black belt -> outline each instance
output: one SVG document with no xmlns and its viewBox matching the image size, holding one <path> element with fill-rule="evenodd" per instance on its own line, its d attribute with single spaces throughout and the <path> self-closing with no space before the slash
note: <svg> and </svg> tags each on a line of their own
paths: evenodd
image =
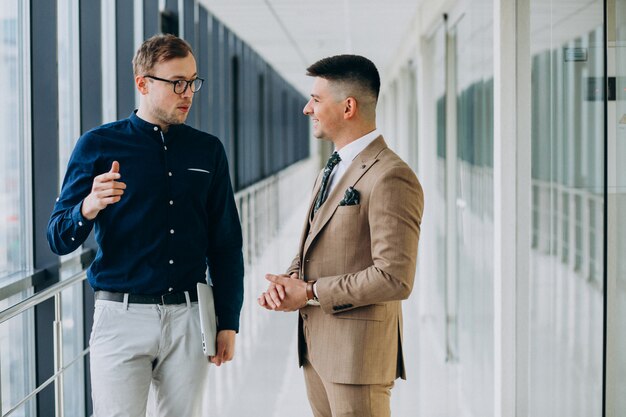
<svg viewBox="0 0 626 417">
<path fill-rule="evenodd" d="M 185 296 L 185 292 L 179 292 L 175 293 L 169 293 L 161 295 L 128 294 L 128 303 L 147 304 L 172 305 L 173 304 L 185 304 L 187 301 Z M 95 291 L 95 298 L 98 300 L 103 300 L 120 302 L 124 302 L 125 293 L 112 292 L 106 291 Z M 197 294 L 197 289 L 188 290 L 190 301 L 195 303 L 198 299 Z"/>
</svg>

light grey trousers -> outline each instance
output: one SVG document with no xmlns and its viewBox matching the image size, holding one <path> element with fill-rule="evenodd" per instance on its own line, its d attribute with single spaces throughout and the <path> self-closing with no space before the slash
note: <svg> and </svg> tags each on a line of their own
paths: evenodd
<svg viewBox="0 0 626 417">
<path fill-rule="evenodd" d="M 145 417 L 151 385 L 154 402 L 149 408 L 159 417 L 200 416 L 210 363 L 202 351 L 198 307 L 197 303 L 174 305 L 130 304 L 121 302 L 96 300 L 93 325 L 90 341 L 91 380 L 94 417 Z"/>
</svg>

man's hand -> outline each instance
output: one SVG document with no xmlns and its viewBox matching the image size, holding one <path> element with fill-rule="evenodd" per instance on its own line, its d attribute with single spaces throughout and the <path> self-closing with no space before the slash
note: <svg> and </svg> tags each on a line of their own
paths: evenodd
<svg viewBox="0 0 626 417">
<path fill-rule="evenodd" d="M 269 310 L 273 310 L 277 308 L 282 302 L 285 297 L 285 290 L 283 286 L 279 284 L 270 283 L 270 284 L 266 292 L 263 293 L 259 296 L 258 301 L 259 305 Z M 293 272 L 292 277 L 296 279 L 298 278 L 298 274 Z M 285 274 L 280 276 L 289 277 Z"/>
<path fill-rule="evenodd" d="M 218 332 L 216 340 L 217 347 L 215 356 L 210 356 L 209 361 L 219 367 L 221 364 L 232 360 L 234 356 L 235 348 L 235 342 L 236 332 L 233 330 L 222 330 Z"/>
<path fill-rule="evenodd" d="M 306 305 L 307 300 L 306 289 L 306 283 L 299 279 L 297 272 L 290 275 L 292 276 L 268 274 L 264 277 L 271 283 L 267 291 L 262 294 L 258 299 L 259 305 L 268 309 L 279 311 L 294 311 L 299 309 Z"/>
<path fill-rule="evenodd" d="M 121 178 L 119 171 L 120 167 L 119 162 L 114 161 L 110 171 L 95 177 L 93 181 L 91 193 L 84 199 L 81 209 L 81 213 L 87 220 L 93 220 L 98 214 L 102 210 L 111 204 L 114 204 L 120 201 L 126 187 L 126 183 L 115 181 Z"/>
</svg>

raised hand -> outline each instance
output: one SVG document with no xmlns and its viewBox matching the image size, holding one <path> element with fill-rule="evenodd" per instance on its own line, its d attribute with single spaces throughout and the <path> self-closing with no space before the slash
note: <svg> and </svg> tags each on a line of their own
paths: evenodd
<svg viewBox="0 0 626 417">
<path fill-rule="evenodd" d="M 114 204 L 120 201 L 126 187 L 125 183 L 117 181 L 122 177 L 119 172 L 120 166 L 119 161 L 113 161 L 110 171 L 106 173 L 96 176 L 93 181 L 91 193 L 83 200 L 81 210 L 82 216 L 89 220 L 93 220 L 98 214 L 98 213 L 109 205 Z"/>
</svg>

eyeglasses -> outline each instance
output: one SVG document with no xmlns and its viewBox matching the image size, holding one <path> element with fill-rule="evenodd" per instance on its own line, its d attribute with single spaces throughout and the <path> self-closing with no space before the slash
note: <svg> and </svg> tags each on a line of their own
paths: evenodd
<svg viewBox="0 0 626 417">
<path fill-rule="evenodd" d="M 145 78 L 149 78 L 160 81 L 170 83 L 172 84 L 174 93 L 177 94 L 184 94 L 188 87 L 190 87 L 193 94 L 199 91 L 202 86 L 204 79 L 200 78 L 196 78 L 192 80 L 169 80 L 149 75 L 144 75 Z"/>
</svg>

